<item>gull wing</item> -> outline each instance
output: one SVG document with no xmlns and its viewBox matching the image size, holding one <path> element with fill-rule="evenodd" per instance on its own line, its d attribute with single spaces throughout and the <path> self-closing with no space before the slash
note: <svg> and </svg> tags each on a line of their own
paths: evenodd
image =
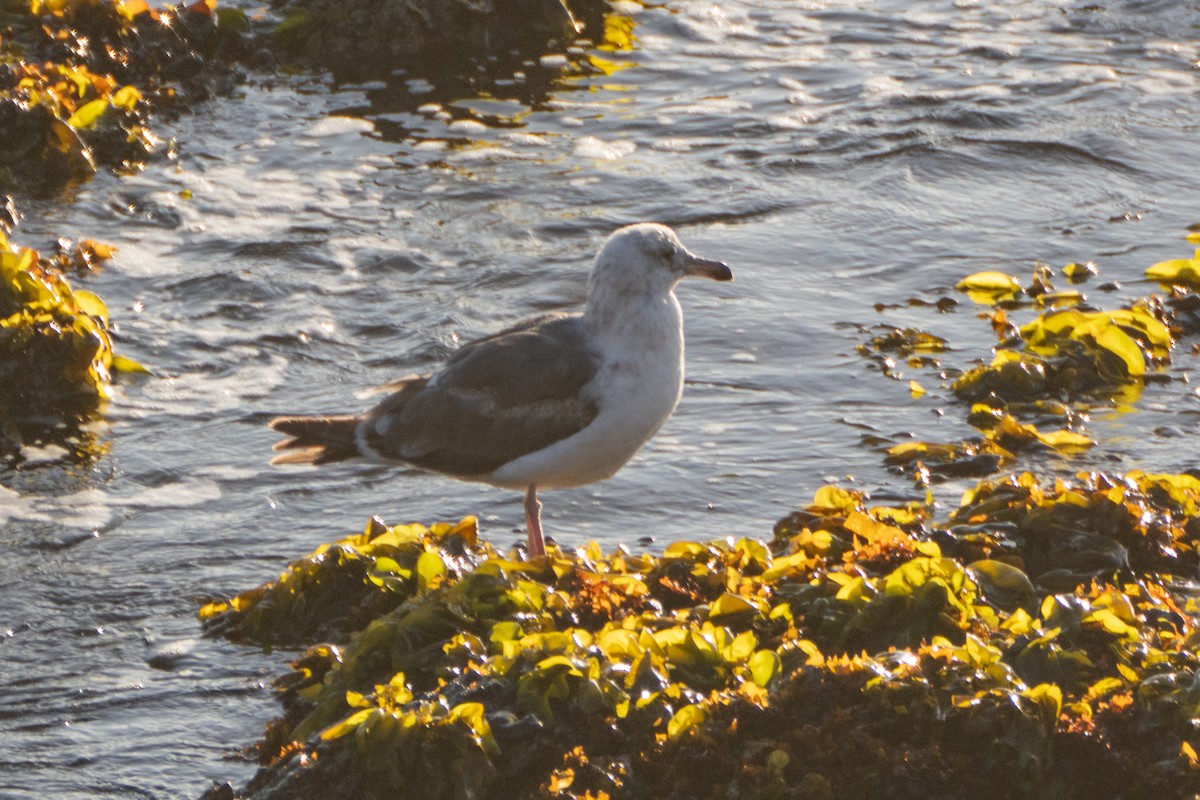
<svg viewBox="0 0 1200 800">
<path fill-rule="evenodd" d="M 464 478 L 484 476 L 513 459 L 541 449 L 583 430 L 597 415 L 595 403 L 582 392 L 597 372 L 597 359 L 589 344 L 581 316 L 548 315 L 540 317 L 468 344 L 456 352 L 441 371 L 429 377 L 413 378 L 365 415 L 358 431 L 360 444 L 381 457 Z"/>
</svg>

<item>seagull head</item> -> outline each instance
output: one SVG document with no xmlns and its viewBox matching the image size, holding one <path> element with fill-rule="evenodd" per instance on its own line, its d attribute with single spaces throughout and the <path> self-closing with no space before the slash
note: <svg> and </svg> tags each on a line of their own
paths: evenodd
<svg viewBox="0 0 1200 800">
<path fill-rule="evenodd" d="M 730 269 L 724 262 L 698 257 L 687 250 L 672 229 L 664 225 L 652 223 L 641 223 L 620 228 L 608 237 L 598 254 L 590 283 L 589 294 L 602 284 L 627 293 L 668 294 L 681 279 L 691 276 L 703 277 L 719 281 L 729 281 L 734 278 Z"/>
</svg>

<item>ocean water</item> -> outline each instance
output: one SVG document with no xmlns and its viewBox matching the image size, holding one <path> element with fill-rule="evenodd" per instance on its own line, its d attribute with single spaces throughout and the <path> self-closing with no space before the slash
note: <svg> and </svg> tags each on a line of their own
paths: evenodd
<svg viewBox="0 0 1200 800">
<path fill-rule="evenodd" d="M 1152 262 L 1190 255 L 1185 229 L 1200 219 L 1200 181 L 1195 178 L 1200 9 L 1169 2 L 876 2 L 614 3 L 602 41 L 528 64 L 519 75 L 450 79 L 401 75 L 350 86 L 322 76 L 257 77 L 234 97 L 213 101 L 172 124 L 180 155 L 130 177 L 99 176 L 66 202 L 29 205 L 17 241 L 45 248 L 60 234 L 118 245 L 115 261 L 78 281 L 107 299 L 123 351 L 156 373 L 123 386 L 106 414 L 76 437 L 28 447 L 0 473 L 0 798 L 196 797 L 214 780 L 244 781 L 254 767 L 236 757 L 276 711 L 268 683 L 288 657 L 203 638 L 194 615 L 199 598 L 234 593 L 274 577 L 289 559 L 362 526 L 373 513 L 390 522 L 452 520 L 475 513 L 485 536 L 504 547 L 521 539 L 522 506 L 516 493 L 363 463 L 287 471 L 269 467 L 272 415 L 360 410 L 372 402 L 362 392 L 406 373 L 432 368 L 459 344 L 538 312 L 579 308 L 593 252 L 615 226 L 648 219 L 672 224 L 692 251 L 730 263 L 735 283 L 685 282 L 678 291 L 686 315 L 688 384 L 679 410 L 633 462 L 607 483 L 544 494 L 546 530 L 560 542 L 659 547 L 677 539 L 769 535 L 773 524 L 831 480 L 886 498 L 924 496 L 882 464 L 887 443 L 915 438 L 953 442 L 973 432 L 938 373 L 898 364 L 890 376 L 854 349 L 884 326 L 916 326 L 949 339 L 948 368 L 990 359 L 991 327 L 953 286 L 965 274 L 991 268 L 1027 276 L 1035 265 L 1095 260 L 1101 275 L 1083 288 L 1092 303 L 1108 308 L 1157 290 L 1141 278 Z M 1085 455 L 1027 457 L 1018 465 L 1064 476 L 1083 469 L 1181 470 L 1194 467 L 1200 398 L 1186 379 L 1196 363 L 1188 344 L 1130 408 L 1094 410 L 1085 429 L 1099 444 Z M 949 314 L 907 301 L 957 299 Z M 940 501 L 952 503 L 966 483 L 937 486 Z M 914 399 L 909 379 L 928 390 Z"/>
</svg>

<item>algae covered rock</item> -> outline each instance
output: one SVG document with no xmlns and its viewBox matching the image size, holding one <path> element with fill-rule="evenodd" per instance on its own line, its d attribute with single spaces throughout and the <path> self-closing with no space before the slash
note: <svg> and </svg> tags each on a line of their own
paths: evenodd
<svg viewBox="0 0 1200 800">
<path fill-rule="evenodd" d="M 34 250 L 12 247 L 0 233 L 0 418 L 80 416 L 95 411 L 110 394 L 113 372 L 142 370 L 136 363 L 114 354 L 108 327 L 107 309 L 99 297 L 88 291 L 75 288 Z"/>
<path fill-rule="evenodd" d="M 1194 585 L 1200 516 L 1200 481 L 1191 476 L 1133 473 L 1043 482 L 1025 473 L 975 487 L 945 522 L 935 522 L 933 505 L 870 506 L 862 493 L 828 486 L 776 527 L 774 538 L 674 542 L 658 556 L 589 546 L 522 562 L 475 539 L 473 519 L 454 526 L 372 526 L 291 566 L 280 580 L 203 613 L 237 636 L 263 627 L 261 605 L 319 603 L 350 625 L 307 627 L 312 636 L 336 630 L 337 643 L 310 642 L 278 685 L 285 710 L 258 746 L 263 768 L 244 790 L 216 787 L 208 797 L 284 800 L 325 797 L 452 799 L 465 798 L 873 798 L 1191 798 L 1200 788 L 1195 720 L 1200 711 L 1200 630 Z"/>
<path fill-rule="evenodd" d="M 246 17 L 238 10 L 215 12 L 215 5 L 203 2 L 154 11 L 142 0 L 33 0 L 29 4 L 16 3 L 0 36 L 0 186 L 46 195 L 88 179 L 100 165 L 127 172 L 139 168 L 162 144 L 150 127 L 151 113 L 202 99 L 231 85 L 234 74 L 228 63 L 246 53 Z"/>
<path fill-rule="evenodd" d="M 442 523 L 427 527 L 417 524 L 388 527 L 373 517 L 363 532 L 319 547 L 312 553 L 291 563 L 277 580 L 224 601 L 213 601 L 200 610 L 207 631 L 235 640 L 271 645 L 294 646 L 319 641 L 341 642 L 379 616 L 421 591 L 448 578 L 457 579 L 484 558 L 487 552 L 478 541 L 474 517 L 453 526 Z"/>
<path fill-rule="evenodd" d="M 315 64 L 355 74 L 385 74 L 390 67 L 409 66 L 422 70 L 444 65 L 464 66 L 483 58 L 516 51 L 534 56 L 565 46 L 578 34 L 579 26 L 565 0 L 292 0 L 278 3 L 286 18 L 276 31 L 276 41 L 280 48 Z"/>
</svg>

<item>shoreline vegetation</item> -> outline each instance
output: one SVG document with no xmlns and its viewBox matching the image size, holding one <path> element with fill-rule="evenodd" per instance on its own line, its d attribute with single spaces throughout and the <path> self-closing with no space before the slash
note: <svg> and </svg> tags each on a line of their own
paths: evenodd
<svg viewBox="0 0 1200 800">
<path fill-rule="evenodd" d="M 991 361 L 952 366 L 950 342 L 924 330 L 880 325 L 864 332 L 859 354 L 918 400 L 936 383 L 979 434 L 960 441 L 866 441 L 910 488 L 911 500 L 879 506 L 861 492 L 827 485 L 765 537 L 673 542 L 659 555 L 588 546 L 528 561 L 480 540 L 475 521 L 389 526 L 378 520 L 293 562 L 276 581 L 202 606 L 201 623 L 209 635 L 298 653 L 276 683 L 283 710 L 252 751 L 261 768 L 247 786 L 214 785 L 206 800 L 351 797 L 464 798 L 1002 798 L 1185 798 L 1200 793 L 1200 627 L 1200 472 L 1038 474 L 1021 466 L 1102 446 L 1087 433 L 1091 414 L 1135 405 L 1145 384 L 1177 380 L 1165 370 L 1200 334 L 1200 254 L 1148 267 L 1163 293 L 1108 310 L 1088 302 L 1082 290 L 1097 270 L 1089 264 L 1037 267 L 1028 282 L 998 271 L 967 276 L 956 287 L 997 335 Z M 101 168 L 128 173 L 176 151 L 157 123 L 247 79 L 242 70 L 288 62 L 345 72 L 402 69 L 421 53 L 490 63 L 562 46 L 580 31 L 609 29 L 599 2 L 567 9 L 559 0 L 423 5 L 314 1 L 276 5 L 261 21 L 206 0 L 156 11 L 143 0 L 9 0 L 0 10 L 0 191 L 11 193 L 0 214 L 0 409 L 7 439 L 21 409 L 38 408 L 40 419 L 83 420 L 103 410 L 114 374 L 146 371 L 113 349 L 115 327 L 101 298 L 83 288 L 88 272 L 113 257 L 113 244 L 65 242 L 49 257 L 11 243 L 22 197 L 64 198 Z M 933 500 L 935 483 L 976 481 L 949 511 Z M 946 295 L 908 303 L 952 314 L 961 301 Z M 356 57 L 364 35 L 379 59 L 366 64 Z"/>
<path fill-rule="evenodd" d="M 308 648 L 275 683 L 284 710 L 255 749 L 263 768 L 245 789 L 216 785 L 205 798 L 407 797 L 412 798 L 830 798 L 1191 797 L 1200 787 L 1193 719 L 1199 709 L 1195 576 L 1200 480 L 1189 475 L 1095 474 L 1045 482 L 1025 473 L 981 483 L 941 522 L 924 503 L 869 507 L 863 494 L 829 486 L 777 526 L 771 538 L 671 543 L 660 556 L 589 546 L 524 562 L 479 540 L 473 519 L 431 527 L 370 525 L 291 564 L 278 580 L 200 611 L 209 632 L 260 645 Z"/>
</svg>

